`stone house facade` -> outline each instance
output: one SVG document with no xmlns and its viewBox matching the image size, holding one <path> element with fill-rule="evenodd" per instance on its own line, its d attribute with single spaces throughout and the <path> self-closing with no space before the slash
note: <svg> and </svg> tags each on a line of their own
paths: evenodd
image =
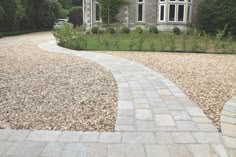
<svg viewBox="0 0 236 157">
<path fill-rule="evenodd" d="M 201 0 L 128 0 L 129 4 L 121 9 L 119 14 L 117 16 L 117 20 L 121 21 L 125 25 L 130 28 L 137 26 L 146 27 L 154 26 L 163 31 L 173 29 L 174 27 L 178 27 L 183 30 L 186 29 L 187 24 L 192 24 L 196 23 L 197 8 Z M 100 17 L 100 6 L 98 0 L 83 0 L 83 16 L 84 24 L 86 25 L 86 29 L 90 29 L 98 24 L 102 22 L 102 20 Z"/>
</svg>

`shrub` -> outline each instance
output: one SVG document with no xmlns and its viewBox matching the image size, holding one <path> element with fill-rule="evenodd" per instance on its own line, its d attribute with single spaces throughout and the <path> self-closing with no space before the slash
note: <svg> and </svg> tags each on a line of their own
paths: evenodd
<svg viewBox="0 0 236 157">
<path fill-rule="evenodd" d="M 108 29 L 107 27 L 106 33 L 113 34 L 117 33 L 116 32 L 114 28 L 110 27 Z"/>
<path fill-rule="evenodd" d="M 143 33 L 143 29 L 140 27 L 136 27 L 134 31 L 136 32 L 134 33 L 141 34 Z"/>
<path fill-rule="evenodd" d="M 177 35 L 178 35 L 182 32 L 181 31 L 178 27 L 174 27 L 173 29 L 173 33 Z"/>
<path fill-rule="evenodd" d="M 99 28 L 97 27 L 92 27 L 91 31 L 93 35 L 94 34 L 99 34 L 100 32 Z"/>
<path fill-rule="evenodd" d="M 1 32 L 0 34 L 0 38 L 4 37 L 3 36 Z"/>
<path fill-rule="evenodd" d="M 130 33 L 130 29 L 127 27 L 122 27 L 121 31 L 122 33 L 126 33 L 126 34 Z"/>
<path fill-rule="evenodd" d="M 150 27 L 149 30 L 149 32 L 153 34 L 158 34 L 159 32 L 157 28 L 153 26 L 154 27 Z"/>
</svg>

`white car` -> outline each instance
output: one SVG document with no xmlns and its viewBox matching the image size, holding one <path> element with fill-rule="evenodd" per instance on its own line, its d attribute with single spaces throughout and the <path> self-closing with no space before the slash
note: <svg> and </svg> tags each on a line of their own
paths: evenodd
<svg viewBox="0 0 236 157">
<path fill-rule="evenodd" d="M 68 19 L 57 19 L 54 24 L 54 29 L 62 27 L 62 25 L 65 23 L 69 23 L 72 27 L 72 24 L 68 22 Z"/>
</svg>

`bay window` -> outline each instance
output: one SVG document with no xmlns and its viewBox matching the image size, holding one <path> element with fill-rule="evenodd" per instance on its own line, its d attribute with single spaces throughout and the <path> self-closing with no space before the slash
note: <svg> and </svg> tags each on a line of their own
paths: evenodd
<svg viewBox="0 0 236 157">
<path fill-rule="evenodd" d="M 184 23 L 191 22 L 192 6 L 192 0 L 159 0 L 159 22 L 173 22 Z M 167 20 L 166 18 L 167 16 Z"/>
</svg>

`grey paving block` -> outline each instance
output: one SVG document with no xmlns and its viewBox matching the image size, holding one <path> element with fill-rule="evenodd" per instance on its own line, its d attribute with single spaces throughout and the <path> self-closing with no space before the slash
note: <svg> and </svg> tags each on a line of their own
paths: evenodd
<svg viewBox="0 0 236 157">
<path fill-rule="evenodd" d="M 118 108 L 121 109 L 133 109 L 133 105 L 132 101 L 118 101 Z"/>
<path fill-rule="evenodd" d="M 163 103 L 163 100 L 160 98 L 148 98 L 148 101 L 151 103 Z"/>
<path fill-rule="evenodd" d="M 184 109 L 182 105 L 167 105 L 168 109 L 174 111 L 183 111 Z"/>
<path fill-rule="evenodd" d="M 100 135 L 99 142 L 104 143 L 121 143 L 121 133 L 119 132 L 104 132 L 100 133 Z"/>
<path fill-rule="evenodd" d="M 81 134 L 82 134 L 82 132 L 72 131 L 65 131 L 61 132 L 58 136 L 56 141 L 63 142 L 79 142 Z"/>
<path fill-rule="evenodd" d="M 192 117 L 192 120 L 197 123 L 212 123 L 211 120 L 206 117 Z"/>
<path fill-rule="evenodd" d="M 203 112 L 199 107 L 185 107 L 185 108 L 189 113 L 191 116 L 196 117 L 205 117 L 206 116 Z"/>
<path fill-rule="evenodd" d="M 27 137 L 31 132 L 32 131 L 26 130 L 16 130 L 18 131 L 14 131 L 14 133 L 10 135 L 9 139 L 7 140 L 12 141 L 21 141 L 26 139 Z"/>
<path fill-rule="evenodd" d="M 189 151 L 185 145 L 170 145 L 168 146 L 171 153 L 173 157 L 192 157 L 191 153 Z"/>
<path fill-rule="evenodd" d="M 193 155 L 195 157 L 212 157 L 210 147 L 209 149 L 209 145 L 205 144 L 191 144 L 187 145 L 187 146 L 189 150 Z"/>
<path fill-rule="evenodd" d="M 133 125 L 116 125 L 115 127 L 115 131 L 135 131 L 135 126 Z"/>
<path fill-rule="evenodd" d="M 4 156 L 3 155 L 10 147 L 12 143 L 13 142 L 5 141 L 0 141 L 0 156 Z"/>
<path fill-rule="evenodd" d="M 65 145 L 64 143 L 56 142 L 49 142 L 45 148 L 43 150 L 40 155 L 40 157 L 60 157 L 60 155 L 65 146 Z"/>
<path fill-rule="evenodd" d="M 154 114 L 170 114 L 170 113 L 169 109 L 165 107 L 160 107 L 162 108 L 152 108 L 153 115 Z"/>
<path fill-rule="evenodd" d="M 89 147 L 88 153 L 86 157 L 107 157 L 108 155 L 108 145 L 106 144 L 91 144 Z"/>
<path fill-rule="evenodd" d="M 236 149 L 230 149 L 229 152 L 229 157 L 235 157 L 236 155 Z"/>
<path fill-rule="evenodd" d="M 134 103 L 137 104 L 141 103 L 142 105 L 144 103 L 145 104 L 149 103 L 148 99 L 134 99 Z"/>
<path fill-rule="evenodd" d="M 7 155 L 10 156 L 25 156 L 34 157 L 38 157 L 40 153 L 41 153 L 43 149 L 46 145 L 47 144 L 46 142 L 32 141 L 18 141 L 14 142 L 5 154 L 7 157 Z"/>
<path fill-rule="evenodd" d="M 176 125 L 179 131 L 199 131 L 199 130 L 196 124 L 194 123 L 196 122 L 190 121 L 176 121 Z"/>
<path fill-rule="evenodd" d="M 14 130 L 4 129 L 0 129 L 0 140 L 5 140 L 9 138 L 11 134 L 12 135 L 14 132 Z"/>
<path fill-rule="evenodd" d="M 86 157 L 88 153 L 89 147 L 90 145 L 89 144 L 73 143 L 67 143 L 61 154 L 61 157 Z"/>
<path fill-rule="evenodd" d="M 225 145 L 219 144 L 212 144 L 212 148 L 214 149 L 216 156 L 221 157 L 228 157 L 228 154 L 225 147 L 223 146 Z"/>
<path fill-rule="evenodd" d="M 187 112 L 185 111 L 171 111 L 171 113 L 172 117 L 176 120 L 191 120 L 191 118 Z"/>
<path fill-rule="evenodd" d="M 236 149 L 236 138 L 232 137 L 224 136 L 222 136 L 225 146 L 232 149 Z"/>
<path fill-rule="evenodd" d="M 153 91 L 145 91 L 146 96 L 149 98 L 156 98 L 160 97 L 158 93 L 159 92 Z"/>
<path fill-rule="evenodd" d="M 109 144 L 108 147 L 108 157 L 145 157 L 144 147 L 141 145 L 131 144 L 133 145 L 127 144 Z"/>
<path fill-rule="evenodd" d="M 134 113 L 133 109 L 119 109 L 118 112 L 118 116 L 133 116 L 134 114 Z"/>
<path fill-rule="evenodd" d="M 236 118 L 235 118 L 228 116 L 221 115 L 220 120 L 222 122 L 228 123 L 232 124 L 236 126 Z M 235 112 L 235 114 L 236 114 L 236 113 Z"/>
<path fill-rule="evenodd" d="M 156 114 L 155 117 L 156 126 L 159 127 L 174 127 L 175 125 L 175 123 L 171 115 L 167 114 L 163 114 L 163 115 Z"/>
<path fill-rule="evenodd" d="M 156 140 L 158 144 L 173 144 L 174 143 L 170 133 L 168 132 L 156 132 Z"/>
<path fill-rule="evenodd" d="M 198 124 L 197 125 L 200 131 L 213 132 L 218 132 L 217 128 L 211 123 L 206 123 L 208 124 L 204 123 L 206 124 L 200 123 Z"/>
<path fill-rule="evenodd" d="M 135 112 L 135 116 L 136 120 L 153 120 L 152 114 L 151 110 L 147 109 L 136 109 Z"/>
<path fill-rule="evenodd" d="M 236 113 L 236 107 L 231 106 L 227 105 L 225 107 L 224 105 L 224 110 L 229 112 Z"/>
<path fill-rule="evenodd" d="M 167 132 L 174 132 L 178 131 L 176 127 L 156 127 L 156 131 L 157 131 L 164 132 L 162 131 Z"/>
<path fill-rule="evenodd" d="M 137 131 L 155 131 L 155 126 L 154 121 L 136 121 L 136 125 Z"/>
<path fill-rule="evenodd" d="M 56 141 L 56 140 L 61 132 L 59 131 L 53 131 L 39 130 L 35 130 L 31 132 L 26 139 L 26 140 L 33 141 Z"/>
<path fill-rule="evenodd" d="M 156 143 L 154 133 L 150 132 L 126 132 L 122 134 L 122 143 L 125 144 L 154 144 Z"/>
<path fill-rule="evenodd" d="M 99 137 L 99 133 L 97 132 L 83 132 L 80 137 L 79 141 L 83 143 L 94 143 L 98 142 Z"/>
<path fill-rule="evenodd" d="M 217 144 L 222 143 L 221 137 L 219 133 L 215 132 L 217 133 L 212 132 L 214 133 L 210 132 L 193 132 L 194 137 L 197 139 L 198 143 L 206 143 Z"/>
<path fill-rule="evenodd" d="M 145 145 L 146 156 L 149 157 L 158 157 L 156 156 L 161 155 L 163 157 L 171 157 L 171 155 L 169 151 L 167 146 L 163 145 Z"/>
<path fill-rule="evenodd" d="M 121 125 L 133 125 L 134 123 L 134 117 L 132 116 L 117 116 L 116 123 L 116 124 Z"/>
<path fill-rule="evenodd" d="M 175 132 L 171 133 L 173 139 L 175 143 L 180 144 L 192 143 L 196 143 L 196 141 L 194 137 L 191 132 Z"/>
<path fill-rule="evenodd" d="M 150 108 L 149 104 L 143 104 L 139 103 L 141 104 L 135 104 L 135 108 L 138 109 L 149 109 Z"/>
</svg>

